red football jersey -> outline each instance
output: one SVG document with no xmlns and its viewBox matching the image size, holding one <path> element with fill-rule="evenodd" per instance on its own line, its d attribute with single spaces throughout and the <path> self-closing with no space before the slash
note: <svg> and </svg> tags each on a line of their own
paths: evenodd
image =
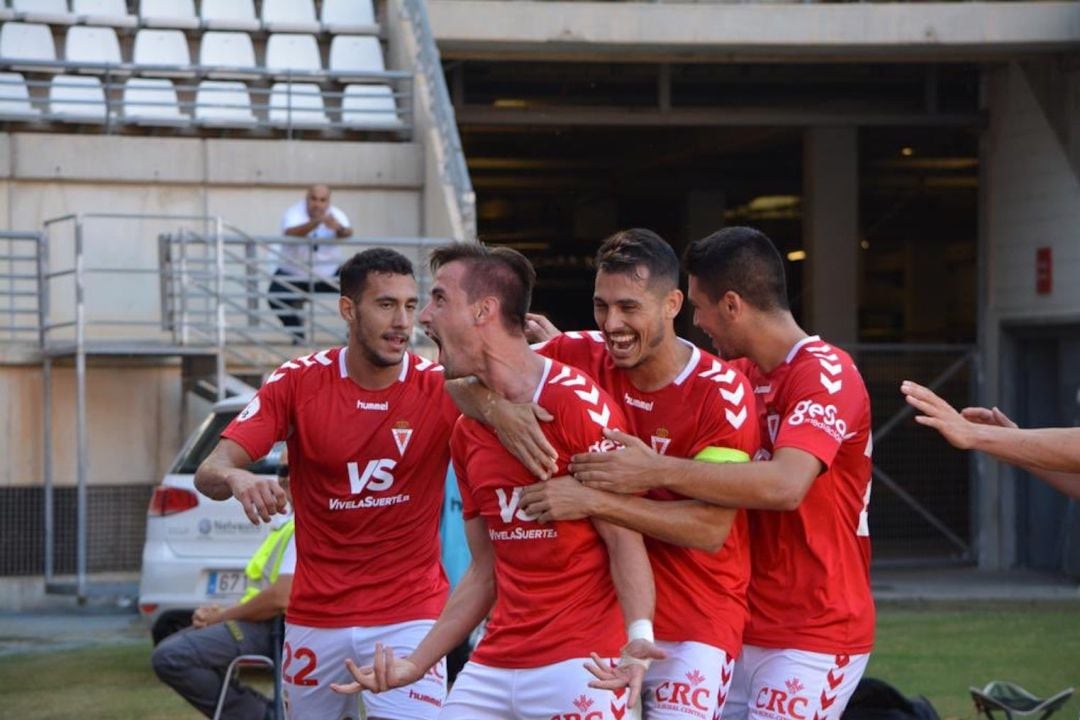
<svg viewBox="0 0 1080 720">
<path fill-rule="evenodd" d="M 748 644 L 834 654 L 870 652 L 874 641 L 875 611 L 869 579 L 870 544 L 867 514 L 871 488 L 872 444 L 870 401 L 861 376 L 849 355 L 813 336 L 797 343 L 782 364 L 766 375 L 747 360 L 736 361 L 754 385 L 763 444 L 762 457 L 769 458 L 777 448 L 797 448 L 818 457 L 826 469 L 815 480 L 799 507 L 792 511 L 753 511 L 749 512 L 753 571 L 749 591 L 750 618 L 744 638 Z"/>
<path fill-rule="evenodd" d="M 635 389 L 626 373 L 613 364 L 600 332 L 567 332 L 536 348 L 541 353 L 587 371 L 623 406 L 631 432 L 650 445 L 657 453 L 690 459 L 706 447 L 733 448 L 753 457 L 760 447 L 759 432 L 753 416 L 753 395 L 746 377 L 717 358 L 691 345 L 692 353 L 687 365 L 671 384 L 651 393 Z M 677 642 L 694 641 L 720 647 L 733 657 L 739 655 L 747 612 L 746 591 L 750 573 L 747 523 L 744 511 L 739 511 L 725 545 L 716 553 L 682 547 L 645 537 L 656 584 L 655 634 L 658 640 Z M 653 490 L 646 497 L 657 500 L 684 499 L 680 495 L 664 490 Z"/>
<path fill-rule="evenodd" d="M 381 391 L 364 390 L 347 376 L 345 348 L 326 350 L 286 363 L 269 376 L 251 404 L 222 432 L 255 458 L 264 456 L 275 441 L 286 439 L 295 512 L 298 564 L 287 614 L 290 623 L 323 628 L 382 625 L 437 617 L 445 603 L 449 585 L 441 564 L 438 529 L 449 457 L 449 438 L 458 410 L 443 388 L 442 367 L 406 352 L 398 381 Z"/>
<path fill-rule="evenodd" d="M 457 420 L 450 447 L 462 497 L 464 519 L 483 518 L 495 553 L 496 600 L 484 638 L 471 657 L 480 664 L 502 668 L 531 668 L 588 656 L 593 651 L 604 657 L 617 657 L 626 639 L 623 617 L 615 593 L 606 545 L 589 519 L 541 524 L 518 508 L 520 488 L 538 481 L 504 449 L 491 428 L 463 416 Z M 545 358 L 545 372 L 533 398 L 557 418 L 541 427 L 558 454 L 558 475 L 566 475 L 570 457 L 576 453 L 615 448 L 615 444 L 603 438 L 602 429 L 627 427 L 618 405 L 581 371 Z"/>
</svg>

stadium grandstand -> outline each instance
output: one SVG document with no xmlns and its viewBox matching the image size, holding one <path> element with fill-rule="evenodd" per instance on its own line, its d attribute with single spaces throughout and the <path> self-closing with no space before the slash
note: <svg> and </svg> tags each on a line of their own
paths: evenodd
<svg viewBox="0 0 1080 720">
<path fill-rule="evenodd" d="M 1071 281 L 1080 253 L 1080 4 L 1073 2 L 594 2 L 522 0 L 2 0 L 0 16 L 0 384 L 5 420 L 0 436 L 0 608 L 30 604 L 42 589 L 82 596 L 131 584 L 139 563 L 147 499 L 187 432 L 209 406 L 296 353 L 291 336 L 267 306 L 266 289 L 283 246 L 279 217 L 313 183 L 327 183 L 356 230 L 347 246 L 393 245 L 420 261 L 428 247 L 452 239 L 510 245 L 528 254 L 540 273 L 534 306 L 564 328 L 591 327 L 591 257 L 602 238 L 622 227 L 651 227 L 679 248 L 723 225 L 748 224 L 763 228 L 785 250 L 795 314 L 805 326 L 853 350 L 872 394 L 876 446 L 871 524 L 879 563 L 970 563 L 991 571 L 1021 566 L 1080 576 L 1080 521 L 1066 499 L 1021 472 L 955 451 L 912 424 L 896 388 L 905 376 L 932 384 L 955 404 L 1000 405 L 1023 425 L 1073 425 L 1080 417 L 1080 285 Z M 306 306 L 307 343 L 313 350 L 342 340 L 332 295 L 313 295 Z M 685 317 L 680 332 L 700 341 Z"/>
</svg>

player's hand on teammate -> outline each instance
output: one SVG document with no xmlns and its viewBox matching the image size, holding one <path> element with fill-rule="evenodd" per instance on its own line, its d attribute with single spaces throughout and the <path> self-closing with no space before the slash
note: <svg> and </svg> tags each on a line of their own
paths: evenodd
<svg viewBox="0 0 1080 720">
<path fill-rule="evenodd" d="M 959 449 L 971 449 L 975 441 L 976 428 L 974 424 L 1000 424 L 994 419 L 993 412 L 978 408 L 964 411 L 974 417 L 962 414 L 930 389 L 911 381 L 904 381 L 901 385 L 901 392 L 905 396 L 906 402 L 920 414 L 915 417 L 916 422 L 939 431 L 948 442 Z M 999 411 L 999 415 L 1007 422 L 1012 422 Z"/>
<path fill-rule="evenodd" d="M 236 470 L 229 473 L 227 481 L 232 494 L 242 505 L 245 513 L 251 522 L 256 525 L 262 522 L 269 523 L 273 515 L 286 512 L 287 500 L 285 491 L 276 480 L 260 477 L 244 470 Z"/>
<path fill-rule="evenodd" d="M 541 479 L 547 479 L 558 470 L 557 454 L 540 427 L 540 422 L 551 422 L 554 418 L 547 410 L 535 403 L 513 403 L 500 398 L 486 407 L 484 413 L 485 422 L 494 429 L 502 445 L 534 475 Z"/>
<path fill-rule="evenodd" d="M 523 490 L 520 499 L 520 505 L 523 511 L 536 518 L 539 523 L 558 521 L 583 519 L 594 513 L 590 501 L 594 491 L 583 486 L 571 476 L 562 476 L 528 486 Z"/>
<path fill-rule="evenodd" d="M 531 313 L 527 313 L 525 318 L 526 322 L 525 332 L 528 343 L 537 343 L 546 341 L 558 336 L 561 332 L 550 320 L 541 314 Z"/>
<path fill-rule="evenodd" d="M 638 494 L 662 484 L 663 475 L 656 466 L 659 455 L 638 438 L 618 430 L 604 429 L 604 437 L 624 447 L 608 452 L 577 454 L 571 459 L 570 470 L 574 477 L 587 487 L 624 494 Z"/>
<path fill-rule="evenodd" d="M 628 708 L 635 707 L 641 694 L 644 677 L 651 661 L 665 659 L 668 655 L 646 639 L 635 639 L 622 648 L 620 662 L 614 667 L 595 653 L 591 653 L 591 662 L 585 664 L 585 669 L 597 678 L 589 683 L 590 687 L 615 691 L 622 688 L 629 688 Z"/>
<path fill-rule="evenodd" d="M 413 662 L 406 658 L 396 658 L 391 647 L 389 647 L 377 642 L 372 665 L 359 667 L 350 659 L 345 660 L 346 667 L 356 682 L 342 684 L 333 682 L 330 686 L 335 693 L 344 694 L 355 694 L 364 690 L 378 693 L 413 683 L 421 678 L 422 672 Z"/>
</svg>

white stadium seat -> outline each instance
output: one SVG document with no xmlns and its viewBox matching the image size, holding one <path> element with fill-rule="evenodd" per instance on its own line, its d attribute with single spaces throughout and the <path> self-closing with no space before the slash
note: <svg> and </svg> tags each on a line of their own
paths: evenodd
<svg viewBox="0 0 1080 720">
<path fill-rule="evenodd" d="M 41 111 L 32 106 L 30 102 L 28 87 L 22 73 L 0 73 L 0 117 L 20 119 L 36 119 Z"/>
<path fill-rule="evenodd" d="M 0 27 L 0 59 L 12 69 L 17 70 L 26 69 L 33 71 L 61 72 L 60 66 L 38 65 L 20 66 L 14 61 L 25 60 L 41 63 L 55 62 L 57 58 L 51 30 L 46 24 L 7 22 Z"/>
<path fill-rule="evenodd" d="M 395 102 L 391 88 L 382 84 L 355 84 L 346 86 L 342 99 L 342 123 L 348 127 L 389 130 L 403 129 L 404 125 L 398 117 Z"/>
<path fill-rule="evenodd" d="M 92 25 L 104 25 L 116 27 L 135 27 L 138 23 L 137 18 L 128 12 L 125 0 L 72 0 L 72 12 L 78 16 L 81 23 Z"/>
<path fill-rule="evenodd" d="M 371 0 L 323 0 L 321 14 L 321 19 L 324 29 L 328 32 L 336 34 L 358 34 L 377 33 L 379 29 L 375 18 L 373 5 Z"/>
<path fill-rule="evenodd" d="M 194 118 L 197 122 L 203 125 L 217 127 L 254 126 L 258 121 L 252 112 L 250 96 L 246 85 L 241 82 L 228 82 L 205 80 L 199 84 L 196 94 Z"/>
<path fill-rule="evenodd" d="M 318 33 L 322 29 L 316 18 L 314 6 L 311 0 L 262 0 L 262 20 L 263 26 L 268 32 Z"/>
<path fill-rule="evenodd" d="M 121 51 L 116 31 L 110 27 L 78 26 L 70 28 L 67 32 L 65 42 L 65 60 L 70 63 L 79 63 L 77 71 L 81 73 L 101 74 L 106 72 L 104 65 L 118 66 L 122 63 Z"/>
<path fill-rule="evenodd" d="M 58 75 L 53 77 L 49 90 L 49 113 L 56 116 L 61 120 L 69 122 L 105 122 L 107 115 L 107 107 L 103 87 L 99 78 L 69 75 Z"/>
<path fill-rule="evenodd" d="M 329 71 L 335 75 L 349 77 L 361 76 L 367 73 L 378 73 L 385 72 L 385 65 L 382 50 L 378 38 L 371 36 L 353 36 L 339 35 L 334 37 L 331 43 L 329 57 Z"/>
<path fill-rule="evenodd" d="M 41 23 L 56 25 L 71 25 L 77 23 L 77 16 L 69 11 L 67 0 L 13 0 L 12 5 L 15 18 L 24 22 Z"/>
<path fill-rule="evenodd" d="M 171 79 L 130 78 L 125 83 L 123 97 L 123 114 L 126 119 L 148 125 L 180 125 L 187 124 L 191 118 L 180 111 L 176 92 Z"/>
<path fill-rule="evenodd" d="M 269 37 L 266 46 L 266 56 L 265 65 L 267 69 L 279 74 L 283 74 L 287 71 L 312 72 L 322 72 L 320 53 L 316 39 L 313 35 L 295 34 L 274 34 Z"/>
<path fill-rule="evenodd" d="M 230 78 L 245 79 L 258 77 L 254 48 L 250 34 L 243 32 L 206 31 L 202 34 L 198 64 L 204 68 L 224 68 L 207 71 L 207 76 L 215 78 Z"/>
<path fill-rule="evenodd" d="M 283 127 L 289 126 L 298 127 L 319 127 L 327 125 L 329 121 L 325 113 L 324 103 L 318 85 L 311 83 L 276 83 L 272 86 L 269 107 L 269 120 L 271 124 Z"/>
<path fill-rule="evenodd" d="M 136 34 L 133 52 L 133 63 L 140 68 L 142 74 L 148 76 L 171 77 L 193 77 L 195 73 L 192 67 L 186 37 L 181 30 L 140 29 Z M 148 66 L 169 66 L 170 69 L 153 69 Z"/>
<path fill-rule="evenodd" d="M 139 7 L 140 20 L 144 27 L 188 29 L 196 29 L 200 26 L 200 22 L 195 12 L 194 0 L 140 0 Z"/>
<path fill-rule="evenodd" d="M 256 17 L 252 0 L 201 0 L 200 16 L 205 27 L 211 30 L 231 30 L 253 32 L 260 30 L 261 26 Z"/>
</svg>

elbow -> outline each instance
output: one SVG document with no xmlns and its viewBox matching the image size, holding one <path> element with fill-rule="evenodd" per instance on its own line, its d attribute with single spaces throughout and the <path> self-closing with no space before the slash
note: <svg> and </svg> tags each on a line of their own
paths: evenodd
<svg viewBox="0 0 1080 720">
<path fill-rule="evenodd" d="M 226 500 L 232 495 L 227 486 L 223 487 L 214 481 L 213 473 L 206 466 L 205 461 L 196 471 L 194 478 L 194 485 L 197 491 L 209 498 L 213 500 Z"/>
<path fill-rule="evenodd" d="M 803 499 L 805 492 L 788 487 L 781 487 L 766 496 L 762 509 L 781 511 L 792 511 L 798 508 Z"/>
</svg>

